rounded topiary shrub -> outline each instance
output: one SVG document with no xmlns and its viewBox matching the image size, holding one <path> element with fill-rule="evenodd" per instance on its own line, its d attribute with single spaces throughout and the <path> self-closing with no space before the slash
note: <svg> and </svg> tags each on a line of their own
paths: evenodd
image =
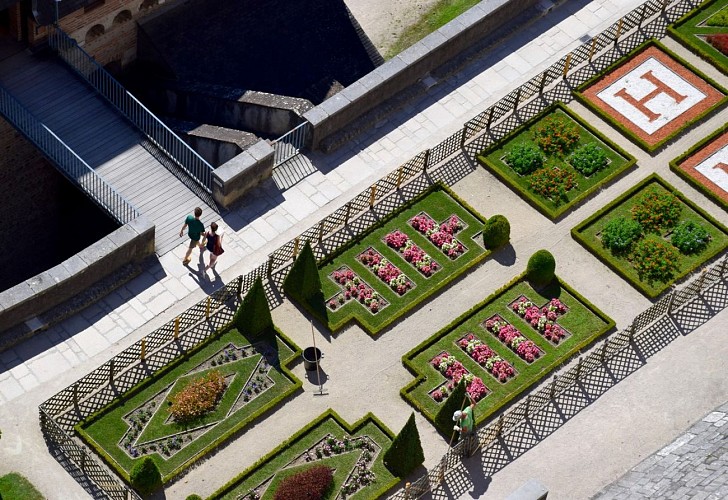
<svg viewBox="0 0 728 500">
<path fill-rule="evenodd" d="M 162 479 L 158 467 L 151 457 L 147 456 L 135 463 L 130 474 L 130 481 L 133 488 L 143 495 L 147 495 L 162 487 Z"/>
<path fill-rule="evenodd" d="M 493 249 L 504 245 L 509 242 L 510 234 L 510 224 L 506 217 L 502 215 L 494 215 L 487 220 L 482 231 L 484 246 L 485 244 L 486 249 Z"/>
<path fill-rule="evenodd" d="M 671 239 L 672 244 L 685 254 L 696 253 L 701 251 L 707 246 L 710 237 L 708 231 L 702 226 L 692 221 L 687 220 L 680 223 L 676 226 L 672 234 Z"/>
<path fill-rule="evenodd" d="M 570 156 L 568 160 L 572 167 L 578 171 L 583 175 L 587 177 L 605 168 L 608 164 L 608 158 L 606 152 L 597 144 L 592 142 L 576 148 Z"/>
<path fill-rule="evenodd" d="M 642 227 L 640 223 L 633 219 L 621 216 L 609 220 L 602 231 L 601 236 L 602 244 L 607 248 L 617 253 L 626 251 L 630 249 L 634 241 L 639 238 L 642 233 Z"/>
<path fill-rule="evenodd" d="M 202 500 L 202 497 L 196 494 L 192 494 L 188 496 L 187 496 L 185 500 Z"/>
<path fill-rule="evenodd" d="M 530 258 L 527 265 L 527 276 L 529 281 L 535 285 L 545 285 L 551 282 L 555 276 L 555 268 L 556 266 L 555 259 L 551 253 L 544 249 L 542 249 L 535 252 Z"/>
<path fill-rule="evenodd" d="M 299 500 L 303 499 L 318 500 L 323 499 L 333 485 L 333 469 L 324 465 L 317 465 L 294 474 L 288 477 L 281 482 L 274 494 L 274 500 Z"/>
<path fill-rule="evenodd" d="M 543 156 L 538 148 L 530 144 L 524 143 L 519 143 L 512 146 L 506 153 L 504 160 L 515 172 L 521 175 L 526 175 L 540 168 L 543 164 Z"/>
</svg>

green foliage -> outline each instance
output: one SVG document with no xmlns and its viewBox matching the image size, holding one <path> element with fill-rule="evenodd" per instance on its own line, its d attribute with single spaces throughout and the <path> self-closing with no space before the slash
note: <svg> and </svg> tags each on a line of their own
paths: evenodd
<svg viewBox="0 0 728 500">
<path fill-rule="evenodd" d="M 162 486 L 162 480 L 160 472 L 155 462 L 150 456 L 147 456 L 136 462 L 130 474 L 130 481 L 133 488 L 143 495 L 149 495 Z"/>
<path fill-rule="evenodd" d="M 24 476 L 16 473 L 10 473 L 0 477 L 0 498 L 7 500 L 44 500 L 46 497 L 39 492 Z"/>
<path fill-rule="evenodd" d="M 255 336 L 261 333 L 272 332 L 273 326 L 273 322 L 261 278 L 258 277 L 244 298 L 233 318 L 233 326 L 245 335 Z"/>
<path fill-rule="evenodd" d="M 642 233 L 642 227 L 640 223 L 633 219 L 621 216 L 611 219 L 605 226 L 602 232 L 601 237 L 602 245 L 616 253 L 625 252 L 629 250 L 634 242 Z"/>
<path fill-rule="evenodd" d="M 452 418 L 455 411 L 460 410 L 463 406 L 463 402 L 466 401 L 466 388 L 464 378 L 462 378 L 451 393 L 443 402 L 435 417 L 435 426 L 445 435 L 450 437 L 453 432 L 453 427 L 455 424 Z"/>
<path fill-rule="evenodd" d="M 701 252 L 707 245 L 710 238 L 708 231 L 702 226 L 690 220 L 686 220 L 679 223 L 675 228 L 671 238 L 671 243 L 683 253 L 687 254 Z"/>
<path fill-rule="evenodd" d="M 572 167 L 583 175 L 588 177 L 594 173 L 600 171 L 608 165 L 608 158 L 606 152 L 600 146 L 593 142 L 577 147 L 570 156 L 568 160 Z"/>
<path fill-rule="evenodd" d="M 656 233 L 673 228 L 678 221 L 682 212 L 683 205 L 680 201 L 674 194 L 666 192 L 653 186 L 646 191 L 632 208 L 631 211 L 633 218 L 641 224 L 645 232 L 652 232 Z"/>
<path fill-rule="evenodd" d="M 314 466 L 296 473 L 283 480 L 274 493 L 274 500 L 320 500 L 325 498 L 326 494 L 331 488 L 334 482 L 333 469 L 324 465 L 314 465 Z"/>
<path fill-rule="evenodd" d="M 554 256 L 548 251 L 544 249 L 542 249 L 535 252 L 528 261 L 526 274 L 529 281 L 533 284 L 539 286 L 549 284 L 555 277 L 555 269 L 556 265 Z"/>
<path fill-rule="evenodd" d="M 502 215 L 494 215 L 486 221 L 482 231 L 483 241 L 486 249 L 493 249 L 507 244 L 510 238 L 510 225 L 508 219 Z"/>
<path fill-rule="evenodd" d="M 543 120 L 533 128 L 533 132 L 535 140 L 539 147 L 548 155 L 555 155 L 561 157 L 571 151 L 579 141 L 580 137 L 578 126 L 574 121 L 562 115 L 552 115 Z"/>
<path fill-rule="evenodd" d="M 310 242 L 306 241 L 305 245 L 295 260 L 283 284 L 284 292 L 302 302 L 307 301 L 321 294 L 322 286 L 319 275 L 317 263 L 311 247 Z"/>
<path fill-rule="evenodd" d="M 707 19 L 706 24 L 709 26 L 728 27 L 728 8 L 724 8 Z"/>
<path fill-rule="evenodd" d="M 414 413 L 412 413 L 406 424 L 395 438 L 391 445 L 384 454 L 383 460 L 386 467 L 396 476 L 401 478 L 406 476 L 413 470 L 424 462 L 424 454 L 421 443 L 415 420 Z"/>
<path fill-rule="evenodd" d="M 680 254 L 675 248 L 660 237 L 656 235 L 649 235 L 636 244 L 632 256 L 632 263 L 637 271 L 640 278 L 650 282 L 657 281 L 667 283 L 675 274 L 679 269 L 679 262 Z"/>
<path fill-rule="evenodd" d="M 533 145 L 525 143 L 516 143 L 511 149 L 506 152 L 504 160 L 512 169 L 520 175 L 526 175 L 542 167 L 544 158 L 540 151 Z"/>
<path fill-rule="evenodd" d="M 536 193 L 552 201 L 558 206 L 564 201 L 567 201 L 567 192 L 576 186 L 575 177 L 571 172 L 554 167 L 555 168 L 543 168 L 538 170 L 531 175 L 529 180 L 531 189 Z"/>
<path fill-rule="evenodd" d="M 201 496 L 196 494 L 190 494 L 192 495 L 188 495 L 185 500 L 203 500 Z"/>
</svg>

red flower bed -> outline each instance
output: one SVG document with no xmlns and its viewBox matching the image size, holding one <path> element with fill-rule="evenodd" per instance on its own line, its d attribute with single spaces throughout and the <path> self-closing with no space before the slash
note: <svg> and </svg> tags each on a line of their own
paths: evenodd
<svg viewBox="0 0 728 500">
<path fill-rule="evenodd" d="M 728 56 L 728 33 L 720 33 L 716 34 L 707 36 L 707 40 L 709 44 L 722 53 Z"/>
<path fill-rule="evenodd" d="M 396 230 L 386 235 L 384 240 L 386 244 L 401 253 L 406 261 L 411 263 L 420 273 L 427 277 L 431 276 L 434 272 L 440 269 L 439 264 L 435 261 L 423 250 L 414 243 L 405 233 Z"/>
<path fill-rule="evenodd" d="M 460 348 L 469 354 L 472 359 L 482 366 L 501 382 L 503 383 L 515 375 L 515 370 L 511 364 L 504 360 L 494 351 L 471 333 L 469 333 L 457 342 Z"/>
<path fill-rule="evenodd" d="M 548 340 L 556 344 L 562 339 L 567 336 L 567 331 L 556 323 L 557 319 L 568 311 L 567 306 L 557 298 L 553 298 L 547 304 L 540 308 L 523 295 L 510 304 L 511 309 L 520 316 Z"/>
<path fill-rule="evenodd" d="M 435 401 L 439 402 L 448 397 L 461 378 L 465 379 L 466 386 L 466 390 L 475 403 L 486 396 L 489 391 L 480 378 L 473 375 L 453 356 L 445 351 L 431 359 L 431 365 L 451 381 L 430 394 Z"/>
<path fill-rule="evenodd" d="M 371 247 L 370 247 L 357 257 L 359 261 L 368 266 L 375 274 L 378 278 L 386 284 L 399 295 L 404 295 L 407 291 L 413 287 L 413 282 L 387 259 Z"/>
<path fill-rule="evenodd" d="M 542 352 L 533 342 L 525 338 L 522 333 L 499 316 L 495 315 L 484 322 L 485 329 L 498 337 L 500 341 L 510 348 L 523 359 L 530 363 L 539 358 Z"/>
<path fill-rule="evenodd" d="M 343 292 L 339 293 L 328 301 L 327 305 L 331 310 L 335 310 L 340 306 L 351 300 L 356 300 L 363 305 L 370 311 L 375 314 L 388 303 L 383 298 L 350 269 L 344 267 L 331 273 L 331 278 L 338 284 L 342 286 Z"/>
<path fill-rule="evenodd" d="M 455 259 L 467 250 L 454 236 L 458 232 L 463 229 L 464 223 L 455 215 L 450 216 L 447 220 L 438 226 L 430 216 L 423 212 L 409 220 L 411 226 L 419 232 L 427 236 L 429 240 L 451 259 Z"/>
</svg>

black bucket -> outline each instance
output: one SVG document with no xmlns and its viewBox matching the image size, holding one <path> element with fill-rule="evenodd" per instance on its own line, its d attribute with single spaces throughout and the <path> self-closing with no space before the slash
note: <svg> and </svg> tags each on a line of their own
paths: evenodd
<svg viewBox="0 0 728 500">
<path fill-rule="evenodd" d="M 313 347 L 308 347 L 304 349 L 302 354 L 304 365 L 305 370 L 310 371 L 316 370 L 319 362 L 322 356 L 320 349 Z"/>
</svg>

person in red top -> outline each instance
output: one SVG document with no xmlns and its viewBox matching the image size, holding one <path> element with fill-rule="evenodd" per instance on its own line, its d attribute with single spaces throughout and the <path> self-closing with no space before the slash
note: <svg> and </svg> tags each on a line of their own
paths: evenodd
<svg viewBox="0 0 728 500">
<path fill-rule="evenodd" d="M 215 267 L 218 257 L 225 251 L 222 247 L 222 241 L 223 235 L 222 233 L 218 234 L 217 232 L 218 228 L 217 224 L 213 222 L 210 226 L 210 230 L 205 233 L 204 239 L 203 243 L 210 252 L 210 262 L 205 268 L 205 270 Z"/>
</svg>

